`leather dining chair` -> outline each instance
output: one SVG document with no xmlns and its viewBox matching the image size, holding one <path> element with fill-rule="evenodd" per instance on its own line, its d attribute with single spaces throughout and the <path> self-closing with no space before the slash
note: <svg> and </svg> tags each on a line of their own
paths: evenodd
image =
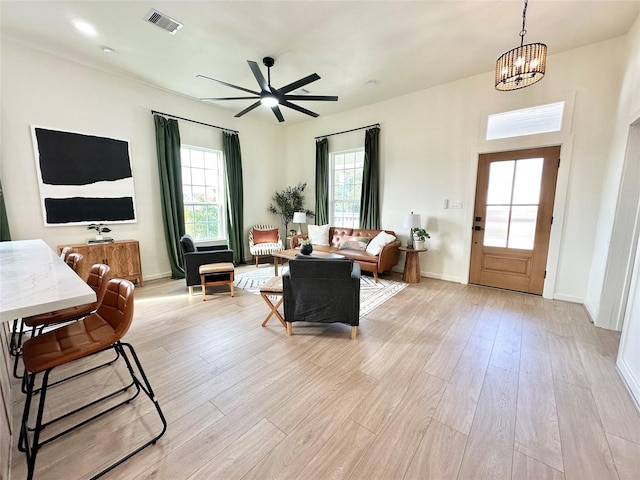
<svg viewBox="0 0 640 480">
<path fill-rule="evenodd" d="M 80 262 L 83 259 L 83 255 L 78 253 L 69 253 L 66 257 L 65 261 L 70 268 L 72 268 L 76 273 L 78 270 L 78 266 Z"/>
<path fill-rule="evenodd" d="M 22 378 L 22 376 L 17 374 L 22 340 L 22 336 L 26 327 L 31 329 L 31 338 L 38 333 L 42 333 L 45 327 L 49 327 L 58 325 L 80 319 L 90 314 L 96 310 L 101 303 L 107 288 L 108 282 L 111 277 L 109 266 L 104 264 L 94 264 L 91 269 L 86 283 L 93 289 L 96 295 L 96 301 L 91 303 L 71 307 L 38 315 L 23 318 L 23 329 L 19 333 L 17 341 L 17 345 L 18 351 L 15 357 L 13 373 L 15 378 Z"/>
<path fill-rule="evenodd" d="M 23 358 L 25 366 L 23 385 L 26 395 L 18 443 L 19 450 L 25 453 L 27 461 L 27 479 L 33 479 L 37 454 L 42 447 L 81 427 L 90 425 L 92 421 L 118 408 L 130 404 L 142 391 L 154 405 L 162 426 L 159 433 L 153 433 L 151 438 L 104 469 L 93 478 L 102 476 L 158 440 L 166 431 L 166 420 L 146 375 L 132 346 L 122 340 L 132 324 L 134 308 L 134 286 L 130 281 L 122 279 L 110 279 L 103 300 L 96 312 L 80 320 L 27 340 L 23 346 Z M 85 361 L 90 356 L 113 348 L 124 361 L 130 378 L 126 385 L 97 399 L 80 398 L 88 401 L 84 405 L 44 422 L 44 414 L 48 409 L 45 402 L 51 372 L 59 367 Z M 45 428 L 64 419 L 68 421 L 75 418 L 79 421 L 61 432 L 52 434 L 45 438 L 42 434 Z M 104 408 L 87 419 L 85 415 L 75 416 L 89 407 L 93 410 L 103 402 L 122 394 L 126 397 L 113 406 L 113 400 Z M 69 379 L 55 389 L 72 388 L 75 382 Z M 86 395 L 86 382 L 80 382 L 78 394 Z M 120 443 L 120 439 L 106 439 L 102 440 L 116 446 Z M 152 427 L 144 416 L 144 430 L 150 432 Z M 97 434 L 107 438 L 108 432 L 103 429 Z M 32 402 L 36 411 L 34 421 L 31 409 Z M 131 407 L 131 413 L 137 417 L 137 408 Z M 39 393 L 39 401 L 34 402 L 34 396 Z"/>
</svg>

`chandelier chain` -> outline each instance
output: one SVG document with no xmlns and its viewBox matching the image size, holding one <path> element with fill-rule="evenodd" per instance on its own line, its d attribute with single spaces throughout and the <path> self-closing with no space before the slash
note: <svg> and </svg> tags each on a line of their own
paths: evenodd
<svg viewBox="0 0 640 480">
<path fill-rule="evenodd" d="M 528 0 L 524 0 L 524 5 L 522 19 L 522 29 L 519 34 L 521 37 L 521 46 L 523 46 L 524 42 L 524 36 L 525 36 L 527 32 L 525 28 L 526 18 L 526 13 L 528 4 Z"/>
</svg>

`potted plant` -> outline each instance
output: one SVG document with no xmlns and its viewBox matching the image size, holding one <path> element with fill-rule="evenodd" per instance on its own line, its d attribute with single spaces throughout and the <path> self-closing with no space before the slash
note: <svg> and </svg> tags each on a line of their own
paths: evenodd
<svg viewBox="0 0 640 480">
<path fill-rule="evenodd" d="M 303 207 L 304 201 L 304 197 L 303 192 L 306 186 L 306 183 L 300 183 L 294 187 L 288 187 L 280 192 L 276 192 L 272 198 L 274 202 L 269 206 L 268 211 L 279 216 L 285 228 L 285 232 L 289 231 L 288 226 L 291 222 L 295 212 L 303 212 L 308 216 L 314 216 L 314 212 Z"/>
<path fill-rule="evenodd" d="M 424 249 L 425 245 L 425 240 L 431 237 L 426 230 L 421 228 L 414 228 L 412 233 L 414 240 L 414 249 L 420 250 Z"/>
<path fill-rule="evenodd" d="M 300 252 L 305 255 L 309 255 L 312 253 L 313 249 L 312 244 L 310 239 L 304 239 L 301 241 L 301 245 Z"/>
<path fill-rule="evenodd" d="M 94 223 L 87 226 L 88 231 L 89 230 L 95 230 L 96 232 L 95 240 L 103 240 L 103 233 L 107 233 L 111 231 L 111 229 L 101 223 L 97 224 Z"/>
</svg>

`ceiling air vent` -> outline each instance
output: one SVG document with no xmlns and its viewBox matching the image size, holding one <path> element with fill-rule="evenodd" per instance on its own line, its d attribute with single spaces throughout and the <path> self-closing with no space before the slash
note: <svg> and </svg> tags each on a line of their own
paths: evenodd
<svg viewBox="0 0 640 480">
<path fill-rule="evenodd" d="M 167 31 L 172 34 L 175 34 L 179 29 L 183 27 L 183 24 L 164 14 L 154 9 L 150 9 L 145 18 L 149 22 Z"/>
</svg>

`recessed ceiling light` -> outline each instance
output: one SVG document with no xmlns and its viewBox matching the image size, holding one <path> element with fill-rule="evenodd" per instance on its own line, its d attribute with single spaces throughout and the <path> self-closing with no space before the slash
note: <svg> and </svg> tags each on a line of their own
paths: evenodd
<svg viewBox="0 0 640 480">
<path fill-rule="evenodd" d="M 373 79 L 368 80 L 365 84 L 368 85 L 376 85 L 378 83 L 377 80 Z"/>
<path fill-rule="evenodd" d="M 74 26 L 82 33 L 88 36 L 96 36 L 97 34 L 95 28 L 91 25 L 83 21 L 74 21 Z"/>
<path fill-rule="evenodd" d="M 115 50 L 107 46 L 100 46 L 101 50 L 107 55 L 113 55 L 117 52 Z"/>
</svg>

